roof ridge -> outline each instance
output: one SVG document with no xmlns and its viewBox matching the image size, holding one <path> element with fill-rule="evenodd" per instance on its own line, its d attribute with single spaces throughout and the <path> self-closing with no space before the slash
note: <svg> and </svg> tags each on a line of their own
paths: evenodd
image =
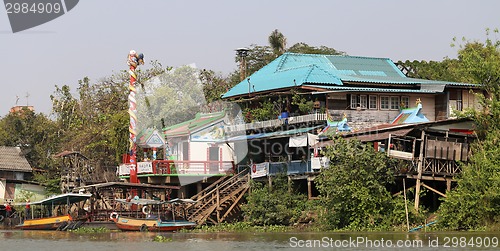
<svg viewBox="0 0 500 251">
<path fill-rule="evenodd" d="M 286 52 L 282 55 L 289 54 L 287 55 L 304 56 L 309 56 L 324 57 L 328 56 L 339 57 L 358 58 L 368 59 L 372 59 L 389 60 L 392 62 L 392 61 L 390 58 L 386 57 L 378 57 L 360 56 L 347 55 L 329 54 L 318 54 L 302 53 Z"/>
</svg>

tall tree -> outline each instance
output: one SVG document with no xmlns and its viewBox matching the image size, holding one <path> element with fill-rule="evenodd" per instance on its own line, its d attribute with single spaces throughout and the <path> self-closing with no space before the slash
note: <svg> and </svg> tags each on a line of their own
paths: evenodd
<svg viewBox="0 0 500 251">
<path fill-rule="evenodd" d="M 463 170 L 457 181 L 457 188 L 449 193 L 440 207 L 439 212 L 441 225 L 445 228 L 459 230 L 463 230 L 483 228 L 488 225 L 500 223 L 500 148 L 499 144 L 500 132 L 500 41 L 489 39 L 489 30 L 487 30 L 487 38 L 485 42 L 469 41 L 459 47 L 458 55 L 459 65 L 458 71 L 462 73 L 464 78 L 470 82 L 480 84 L 487 95 L 479 95 L 481 103 L 485 109 L 468 111 L 468 115 L 472 117 L 478 126 L 477 131 L 479 139 L 472 147 L 472 156 L 469 163 L 462 166 Z M 498 33 L 498 29 L 493 32 Z"/>
<path fill-rule="evenodd" d="M 269 44 L 271 47 L 276 58 L 283 54 L 286 50 L 287 40 L 285 36 L 277 29 L 276 29 L 269 35 L 268 40 Z"/>
</svg>

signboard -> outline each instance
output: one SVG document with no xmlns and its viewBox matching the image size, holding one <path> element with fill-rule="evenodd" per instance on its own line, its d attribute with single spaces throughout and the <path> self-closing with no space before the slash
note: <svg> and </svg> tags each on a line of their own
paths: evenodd
<svg viewBox="0 0 500 251">
<path fill-rule="evenodd" d="M 311 160 L 311 166 L 313 170 L 318 170 L 322 168 L 328 168 L 329 166 L 329 159 L 326 157 L 313 157 Z"/>
<path fill-rule="evenodd" d="M 251 167 L 251 177 L 253 178 L 264 177 L 268 175 L 269 171 L 269 162 L 263 162 L 265 163 L 253 164 Z"/>
<path fill-rule="evenodd" d="M 137 173 L 153 173 L 153 171 L 152 162 L 138 162 L 137 165 Z"/>
<path fill-rule="evenodd" d="M 130 169 L 135 167 L 134 166 L 133 164 L 122 164 L 118 166 L 118 173 L 120 176 L 125 175 L 130 175 Z"/>
</svg>

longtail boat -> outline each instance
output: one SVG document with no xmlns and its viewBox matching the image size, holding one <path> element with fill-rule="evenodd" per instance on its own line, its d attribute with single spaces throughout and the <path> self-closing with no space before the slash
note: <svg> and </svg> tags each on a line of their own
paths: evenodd
<svg viewBox="0 0 500 251">
<path fill-rule="evenodd" d="M 60 215 L 52 215 L 56 206 L 68 213 L 72 205 L 86 200 L 90 198 L 91 194 L 82 194 L 69 193 L 65 194 L 57 195 L 40 201 L 29 203 L 32 210 L 32 217 L 24 220 L 21 224 L 15 226 L 16 228 L 26 230 L 65 230 L 70 228 L 74 228 L 82 224 L 86 217 L 81 218 L 76 215 L 74 217 L 67 213 Z M 40 214 L 35 217 L 33 214 L 33 207 L 39 207 Z M 19 203 L 15 205 L 25 206 L 28 203 Z M 47 215 L 43 215 L 45 211 Z"/>
<path fill-rule="evenodd" d="M 120 215 L 116 212 L 111 213 L 110 219 L 115 222 L 117 227 L 121 230 L 126 231 L 176 231 L 182 229 L 196 227 L 196 223 L 181 219 L 176 219 L 174 206 L 185 203 L 192 203 L 196 201 L 188 200 L 176 199 L 168 201 L 159 201 L 143 199 L 134 199 L 130 200 L 116 199 L 116 201 L 124 204 L 142 206 L 141 212 L 136 212 L 136 217 Z M 170 214 L 166 213 L 166 207 L 169 207 L 171 212 L 171 219 L 164 218 Z"/>
</svg>

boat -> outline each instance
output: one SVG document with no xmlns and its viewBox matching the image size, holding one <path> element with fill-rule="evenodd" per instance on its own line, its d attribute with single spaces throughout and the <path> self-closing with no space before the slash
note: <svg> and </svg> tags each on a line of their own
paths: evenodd
<svg viewBox="0 0 500 251">
<path fill-rule="evenodd" d="M 91 194 L 85 194 L 67 193 L 64 194 L 53 196 L 40 201 L 30 203 L 31 213 L 31 219 L 26 219 L 20 224 L 15 226 L 15 228 L 25 230 L 64 230 L 78 228 L 86 219 L 86 215 L 82 215 L 77 212 L 72 215 L 70 213 L 72 206 L 91 198 Z M 16 206 L 24 206 L 28 203 L 17 203 Z M 65 213 L 59 213 L 56 211 L 61 211 Z M 33 215 L 35 211 L 38 215 Z"/>
<path fill-rule="evenodd" d="M 195 203 L 195 201 L 188 199 L 175 199 L 167 201 L 161 201 L 135 198 L 130 200 L 120 199 L 114 199 L 116 201 L 129 206 L 132 208 L 136 207 L 135 217 L 133 214 L 125 216 L 115 212 L 111 213 L 110 220 L 114 221 L 118 228 L 123 231 L 155 231 L 160 232 L 173 231 L 177 231 L 181 229 L 187 229 L 195 227 L 196 223 L 181 219 L 176 219 L 175 209 L 183 204 L 188 203 Z M 168 214 L 167 211 L 171 211 L 171 214 Z M 165 219 L 170 216 L 172 219 Z M 142 208 L 139 213 L 138 208 Z"/>
</svg>

